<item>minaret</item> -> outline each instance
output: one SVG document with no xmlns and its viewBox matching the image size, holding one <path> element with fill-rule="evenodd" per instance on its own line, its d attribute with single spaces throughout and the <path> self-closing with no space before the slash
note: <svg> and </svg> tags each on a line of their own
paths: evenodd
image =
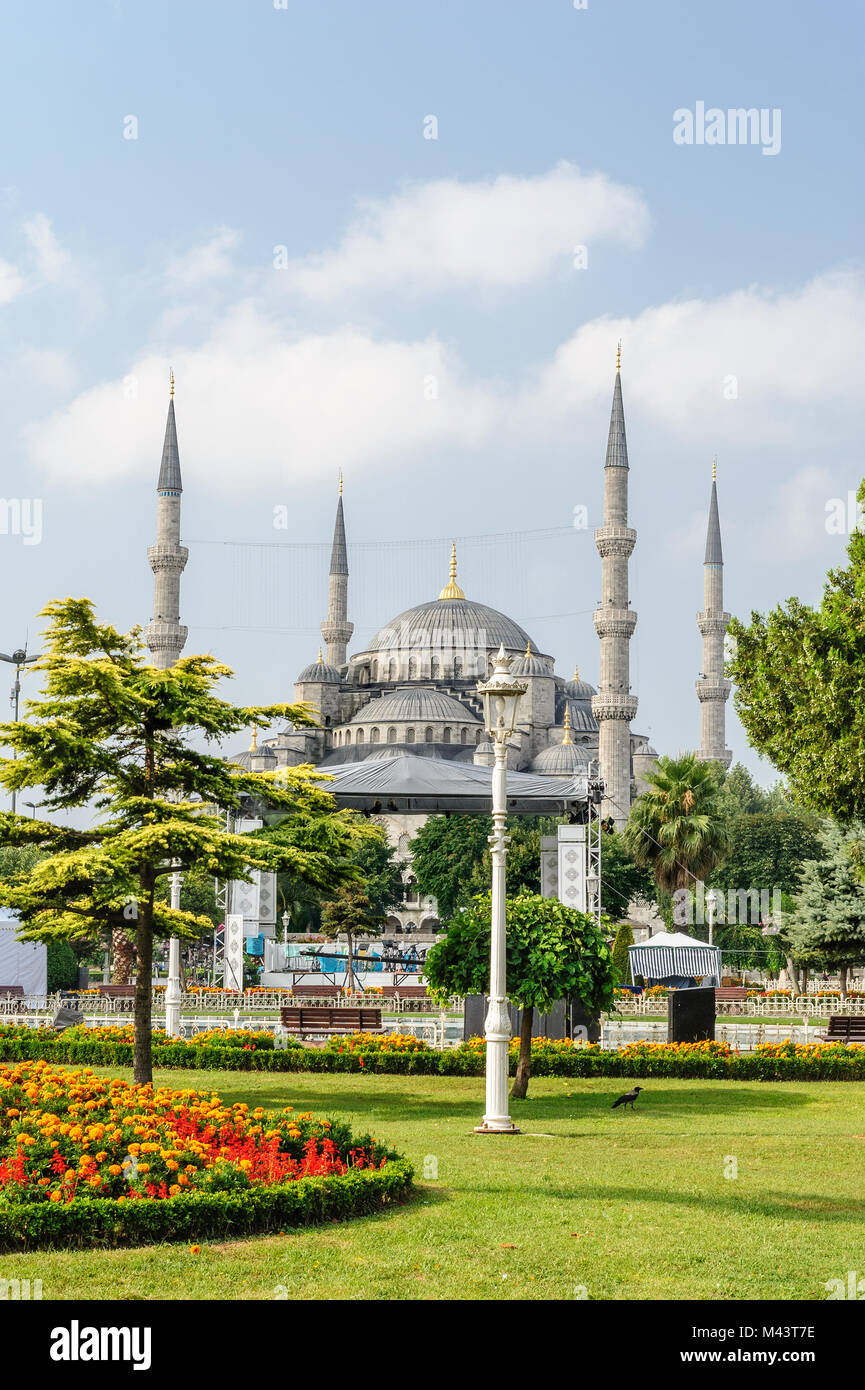
<svg viewBox="0 0 865 1390">
<path fill-rule="evenodd" d="M 180 623 L 180 577 L 188 560 L 188 549 L 180 544 L 180 527 L 182 486 L 174 407 L 174 372 L 170 376 L 170 396 L 160 471 L 157 487 L 158 503 L 156 544 L 148 548 L 148 559 L 154 575 L 154 596 L 153 617 L 143 633 L 152 656 L 153 665 L 161 669 L 171 667 L 179 658 L 187 637 L 187 628 Z"/>
<path fill-rule="evenodd" d="M 321 632 L 327 647 L 327 664 L 340 669 L 347 662 L 347 644 L 353 632 L 353 624 L 347 621 L 348 569 L 343 507 L 343 480 L 340 472 L 338 503 L 334 530 L 329 579 L 329 591 L 328 614 L 326 621 L 321 624 Z"/>
<path fill-rule="evenodd" d="M 703 639 L 702 673 L 695 686 L 701 705 L 701 744 L 699 756 L 702 760 L 715 760 L 728 767 L 732 759 L 732 752 L 725 747 L 725 704 L 730 694 L 730 682 L 724 678 L 724 643 L 731 614 L 724 612 L 723 585 L 723 562 L 716 480 L 716 462 L 713 461 L 711 494 L 704 565 L 704 609 L 697 614 L 697 624 Z"/>
<path fill-rule="evenodd" d="M 602 561 L 602 604 L 594 613 L 594 625 L 600 640 L 600 676 L 598 694 L 592 698 L 592 709 L 599 726 L 599 766 L 607 787 L 601 815 L 611 818 L 618 829 L 627 822 L 631 801 L 631 756 L 630 723 L 636 712 L 638 701 L 630 692 L 629 645 L 638 617 L 629 607 L 628 561 L 636 542 L 636 531 L 628 527 L 628 460 L 620 376 L 621 348 L 619 343 L 605 467 L 604 525 L 595 531 L 595 542 Z"/>
</svg>

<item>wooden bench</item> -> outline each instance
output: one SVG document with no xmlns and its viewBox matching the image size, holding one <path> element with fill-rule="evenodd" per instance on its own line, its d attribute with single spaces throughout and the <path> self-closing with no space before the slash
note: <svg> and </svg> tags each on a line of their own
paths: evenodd
<svg viewBox="0 0 865 1390">
<path fill-rule="evenodd" d="M 135 984 L 100 984 L 98 988 L 100 996 L 110 998 L 119 999 L 134 998 L 135 992 Z"/>
<path fill-rule="evenodd" d="M 23 998 L 24 994 L 24 990 L 23 986 L 19 984 L 13 985 L 0 985 L 0 999 L 17 998 Z"/>
<path fill-rule="evenodd" d="M 743 986 L 723 986 L 715 988 L 715 1000 L 716 1006 L 721 1003 L 739 1006 L 735 1011 L 741 1013 L 741 1006 L 746 1001 L 748 993 L 747 988 Z"/>
<path fill-rule="evenodd" d="M 817 1037 L 820 1041 L 849 1043 L 854 1042 L 865 1043 L 865 1016 L 837 1015 L 830 1015 L 828 1028 L 825 1034 L 818 1034 Z"/>
<path fill-rule="evenodd" d="M 287 1006 L 280 1009 L 281 1024 L 284 1031 L 300 1036 L 311 1034 L 344 1034 L 356 1032 L 382 1032 L 381 1009 L 307 1006 Z"/>
<path fill-rule="evenodd" d="M 341 992 L 340 986 L 329 984 L 324 985 L 316 984 L 309 985 L 305 984 L 298 984 L 293 987 L 293 992 L 299 996 L 312 998 L 333 997 L 338 997 Z"/>
</svg>

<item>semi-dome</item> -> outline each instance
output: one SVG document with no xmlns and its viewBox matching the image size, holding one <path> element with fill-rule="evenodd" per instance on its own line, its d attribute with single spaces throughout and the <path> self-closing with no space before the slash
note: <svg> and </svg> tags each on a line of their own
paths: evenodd
<svg viewBox="0 0 865 1390">
<path fill-rule="evenodd" d="M 565 707 L 570 720 L 570 727 L 575 733 L 586 734 L 598 734 L 598 723 L 592 711 L 591 704 L 587 701 L 568 700 Z"/>
<path fill-rule="evenodd" d="M 545 775 L 568 776 L 587 771 L 589 758 L 586 751 L 582 746 L 571 742 L 565 742 L 552 745 L 541 751 L 534 759 L 531 766 L 534 772 Z"/>
<path fill-rule="evenodd" d="M 316 682 L 321 683 L 341 683 L 341 676 L 339 670 L 323 660 L 321 649 L 320 648 L 317 661 L 305 667 L 296 680 L 297 684 Z"/>
<path fill-rule="evenodd" d="M 440 599 L 416 606 L 398 615 L 375 635 L 366 650 L 370 653 L 421 650 L 443 651 L 487 649 L 496 651 L 502 644 L 507 652 L 523 653 L 530 639 L 523 628 L 505 615 L 485 605 L 467 600 Z"/>
<path fill-rule="evenodd" d="M 473 711 L 459 701 L 438 690 L 424 687 L 405 687 L 371 700 L 352 717 L 351 724 L 436 722 L 445 723 L 480 723 Z"/>
</svg>

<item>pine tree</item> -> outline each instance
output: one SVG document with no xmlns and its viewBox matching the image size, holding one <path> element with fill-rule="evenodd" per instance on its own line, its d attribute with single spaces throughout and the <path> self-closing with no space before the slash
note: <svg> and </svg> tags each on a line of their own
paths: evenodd
<svg viewBox="0 0 865 1390">
<path fill-rule="evenodd" d="M 633 983 L 630 966 L 630 958 L 627 949 L 634 944 L 633 932 L 629 923 L 623 923 L 618 927 L 612 951 L 612 960 L 616 975 L 616 981 L 619 986 L 627 986 Z"/>
<path fill-rule="evenodd" d="M 799 964 L 839 970 L 842 996 L 846 997 L 849 967 L 865 961 L 865 892 L 851 856 L 851 848 L 863 838 L 862 826 L 845 831 L 834 822 L 826 822 L 820 836 L 825 855 L 824 859 L 807 861 L 802 868 L 801 884 L 785 926 L 785 933 L 793 956 Z"/>
<path fill-rule="evenodd" d="M 42 614 L 50 619 L 42 659 L 33 669 L 44 674 L 44 694 L 26 705 L 24 719 L 0 726 L 0 738 L 17 756 L 0 760 L 0 783 L 8 788 L 42 787 L 42 804 L 53 811 L 87 808 L 95 816 L 89 829 L 0 813 L 0 846 L 33 846 L 43 852 L 25 881 L 0 882 L 0 900 L 17 910 L 26 938 L 39 940 L 98 938 L 106 931 L 132 933 L 136 950 L 134 1080 L 151 1082 L 151 985 L 154 938 L 172 936 L 196 938 L 211 926 L 207 917 L 172 907 L 156 893 L 158 884 L 177 867 L 182 872 L 199 871 L 223 879 L 248 879 L 248 869 L 284 870 L 322 890 L 331 892 L 359 875 L 349 858 L 367 832 L 363 818 L 337 810 L 312 767 L 287 768 L 256 775 L 201 749 L 250 727 L 288 718 L 300 726 L 315 723 L 305 706 L 236 707 L 216 697 L 215 686 L 233 673 L 210 656 L 186 656 L 164 671 L 148 665 L 138 628 L 125 635 L 97 622 L 90 601 L 68 599 L 50 603 Z M 231 834 L 225 830 L 225 809 L 241 807 L 243 797 L 259 799 L 282 811 L 290 827 L 286 833 Z"/>
</svg>

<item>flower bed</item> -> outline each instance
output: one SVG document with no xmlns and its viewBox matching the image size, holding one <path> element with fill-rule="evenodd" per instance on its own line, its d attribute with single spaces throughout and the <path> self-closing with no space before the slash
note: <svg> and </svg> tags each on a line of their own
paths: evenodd
<svg viewBox="0 0 865 1390">
<path fill-rule="evenodd" d="M 10 1250 L 48 1245 L 135 1244 L 158 1240 L 235 1235 L 360 1214 L 404 1197 L 411 1185 L 412 1169 L 405 1159 L 366 1135 L 355 1139 L 346 1125 L 286 1108 L 279 1113 L 224 1103 L 216 1093 L 140 1086 L 38 1061 L 0 1064 L 0 1249 Z"/>
</svg>

